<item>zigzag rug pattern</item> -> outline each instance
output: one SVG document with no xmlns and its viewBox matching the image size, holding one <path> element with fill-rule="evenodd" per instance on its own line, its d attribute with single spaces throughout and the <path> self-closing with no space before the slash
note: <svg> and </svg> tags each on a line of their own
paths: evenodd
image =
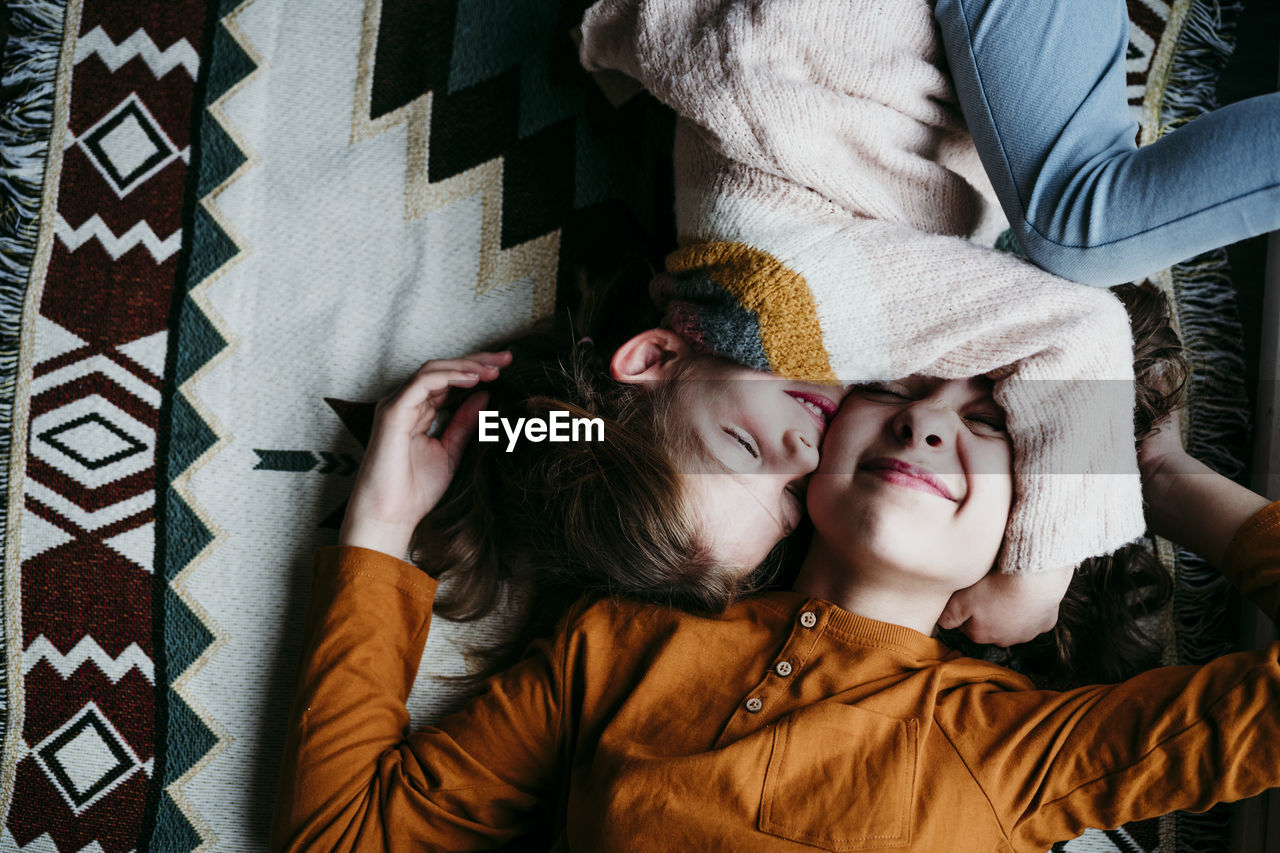
<svg viewBox="0 0 1280 853">
<path fill-rule="evenodd" d="M 3 838 L 7 844 L 70 851 L 93 845 L 109 853 L 145 846 L 152 823 L 170 821 L 161 790 L 183 758 L 172 754 L 174 721 L 189 721 L 181 743 L 200 743 L 202 725 L 165 686 L 184 665 L 183 656 L 156 644 L 157 601 L 168 603 L 166 561 L 157 559 L 157 495 L 163 492 L 158 453 L 169 441 L 165 423 L 169 322 L 179 272 L 182 202 L 191 154 L 190 131 L 204 21 L 204 3 L 86 1 L 68 6 L 64 56 L 71 69 L 58 161 L 56 209 L 42 214 L 50 246 L 35 328 L 28 410 L 21 563 L 23 721 L 14 781 Z M 199 841 L 189 824 L 167 834 Z"/>
<path fill-rule="evenodd" d="M 185 594 L 183 578 L 218 540 L 215 526 L 186 492 L 185 485 L 193 471 L 218 448 L 218 425 L 201 413 L 199 400 L 190 395 L 189 383 L 211 367 L 225 350 L 227 342 L 207 312 L 202 293 L 204 286 L 240 254 L 236 241 L 218 222 L 212 201 L 248 159 L 222 125 L 218 103 L 258 67 L 232 34 L 237 3 L 224 0 L 209 9 L 216 23 L 202 59 L 207 65 L 203 92 L 191 227 L 189 262 L 182 278 L 168 378 L 175 390 L 168 413 L 170 442 L 165 467 L 165 488 L 156 501 L 164 524 L 157 537 L 168 585 L 163 602 L 163 637 L 169 661 L 169 714 L 166 734 L 167 760 L 160 783 L 164 788 L 150 842 L 153 849 L 186 851 L 217 842 L 181 789 L 217 752 L 227 737 L 214 721 L 205 719 L 185 696 L 183 683 L 216 648 L 216 627 L 207 620 L 196 602 Z"/>
<path fill-rule="evenodd" d="M 376 15 L 376 47 L 365 115 L 373 123 L 429 96 L 430 114 L 423 182 L 436 185 L 500 158 L 500 247 L 505 250 L 559 230 L 559 303 L 574 298 L 573 277 L 581 269 L 613 270 L 618 257 L 635 256 L 657 263 L 673 243 L 670 153 L 674 121 L 668 110 L 643 92 L 618 105 L 610 104 L 579 63 L 570 33 L 590 3 L 580 0 L 547 3 L 536 0 L 448 0 L 423 4 L 405 0 L 367 0 L 367 14 Z"/>
</svg>

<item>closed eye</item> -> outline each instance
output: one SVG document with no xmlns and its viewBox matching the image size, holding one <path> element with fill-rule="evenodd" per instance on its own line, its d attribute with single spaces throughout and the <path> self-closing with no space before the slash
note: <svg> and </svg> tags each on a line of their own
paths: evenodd
<svg viewBox="0 0 1280 853">
<path fill-rule="evenodd" d="M 724 432 L 733 438 L 751 455 L 753 459 L 759 459 L 759 454 L 752 443 L 736 428 L 728 427 L 723 427 Z"/>
<path fill-rule="evenodd" d="M 1004 419 L 995 415 L 977 414 L 966 415 L 966 418 L 969 422 L 979 424 L 987 430 L 999 433 L 1006 433 L 1006 425 Z"/>
<path fill-rule="evenodd" d="M 867 385 L 859 386 L 857 390 L 864 396 L 906 400 L 911 398 L 908 390 L 903 386 L 893 383 L 873 383 Z"/>
</svg>

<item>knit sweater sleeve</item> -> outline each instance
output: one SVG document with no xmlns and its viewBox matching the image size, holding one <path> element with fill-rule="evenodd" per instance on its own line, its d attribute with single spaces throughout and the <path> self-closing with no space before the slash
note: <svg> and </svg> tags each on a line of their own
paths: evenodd
<svg viewBox="0 0 1280 853">
<path fill-rule="evenodd" d="M 436 726 L 410 732 L 406 702 L 427 636 L 436 583 L 415 567 L 380 553 L 357 548 L 335 548 L 318 551 L 315 577 L 273 825 L 272 850 L 377 850 L 428 847 L 434 850 L 491 849 L 531 829 L 533 811 L 556 765 L 561 727 L 560 665 L 564 644 L 537 642 L 518 665 L 492 680 L 478 697 Z"/>
<path fill-rule="evenodd" d="M 791 0 L 782 4 L 753 0 L 601 0 L 588 10 L 583 22 L 582 60 L 588 69 L 611 69 L 631 76 L 679 114 L 683 132 L 695 134 L 729 160 L 814 191 L 846 213 L 902 223 L 932 233 L 971 234 L 999 210 L 954 97 L 928 0 L 899 0 L 891 4 L 850 3 L 837 0 Z"/>
<path fill-rule="evenodd" d="M 1172 667 L 1153 670 L 1119 684 L 1056 693 L 967 685 L 939 700 L 938 722 L 998 812 L 1014 850 L 1044 850 L 1054 842 L 1076 837 L 1087 828 L 1106 828 L 1179 810 L 1201 811 L 1218 802 L 1237 800 L 1280 785 L 1280 643 L 1263 650 L 1227 655 L 1201 667 Z M 1237 533 L 1227 557 L 1231 572 L 1275 620 L 1280 586 L 1280 501 L 1264 509 Z"/>
</svg>

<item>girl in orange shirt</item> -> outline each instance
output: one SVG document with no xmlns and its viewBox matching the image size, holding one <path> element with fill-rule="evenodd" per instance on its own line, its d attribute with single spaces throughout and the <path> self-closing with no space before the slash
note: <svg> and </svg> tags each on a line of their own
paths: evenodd
<svg viewBox="0 0 1280 853">
<path fill-rule="evenodd" d="M 988 379 L 941 380 L 918 376 L 853 390 L 834 420 L 806 496 L 816 535 L 792 591 L 768 593 L 740 602 L 715 619 L 613 600 L 573 608 L 550 641 L 535 643 L 521 663 L 496 678 L 462 711 L 427 729 L 409 732 L 404 704 L 429 626 L 435 582 L 394 557 L 445 489 L 484 398 L 470 397 L 438 440 L 425 434 L 446 389 L 502 370 L 505 354 L 483 354 L 429 365 L 383 405 L 337 548 L 321 552 L 272 843 L 280 849 L 490 849 L 532 832 L 556 849 L 773 849 L 1039 850 L 1082 831 L 1255 793 L 1280 782 L 1280 649 L 1232 655 L 1205 666 L 1158 669 L 1117 685 L 1044 692 L 1010 670 L 960 655 L 930 636 L 950 596 L 991 570 L 1012 504 L 1012 449 Z M 1273 616 L 1280 607 L 1280 509 L 1191 460 L 1167 425 L 1144 440 L 1140 454 L 1152 526 L 1216 562 Z"/>
</svg>

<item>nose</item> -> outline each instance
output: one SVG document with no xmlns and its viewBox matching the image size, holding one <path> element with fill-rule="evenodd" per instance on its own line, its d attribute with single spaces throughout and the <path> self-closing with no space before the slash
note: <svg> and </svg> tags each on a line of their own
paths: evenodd
<svg viewBox="0 0 1280 853">
<path fill-rule="evenodd" d="M 917 447 L 921 445 L 936 449 L 942 449 L 954 443 L 959 416 L 949 407 L 934 400 L 927 400 L 918 401 L 902 409 L 894 420 L 894 434 L 907 447 Z"/>
<path fill-rule="evenodd" d="M 783 434 L 781 444 L 782 453 L 781 468 L 786 472 L 805 474 L 810 473 L 817 468 L 819 455 L 817 446 L 814 440 L 799 429 L 789 429 Z"/>
</svg>

